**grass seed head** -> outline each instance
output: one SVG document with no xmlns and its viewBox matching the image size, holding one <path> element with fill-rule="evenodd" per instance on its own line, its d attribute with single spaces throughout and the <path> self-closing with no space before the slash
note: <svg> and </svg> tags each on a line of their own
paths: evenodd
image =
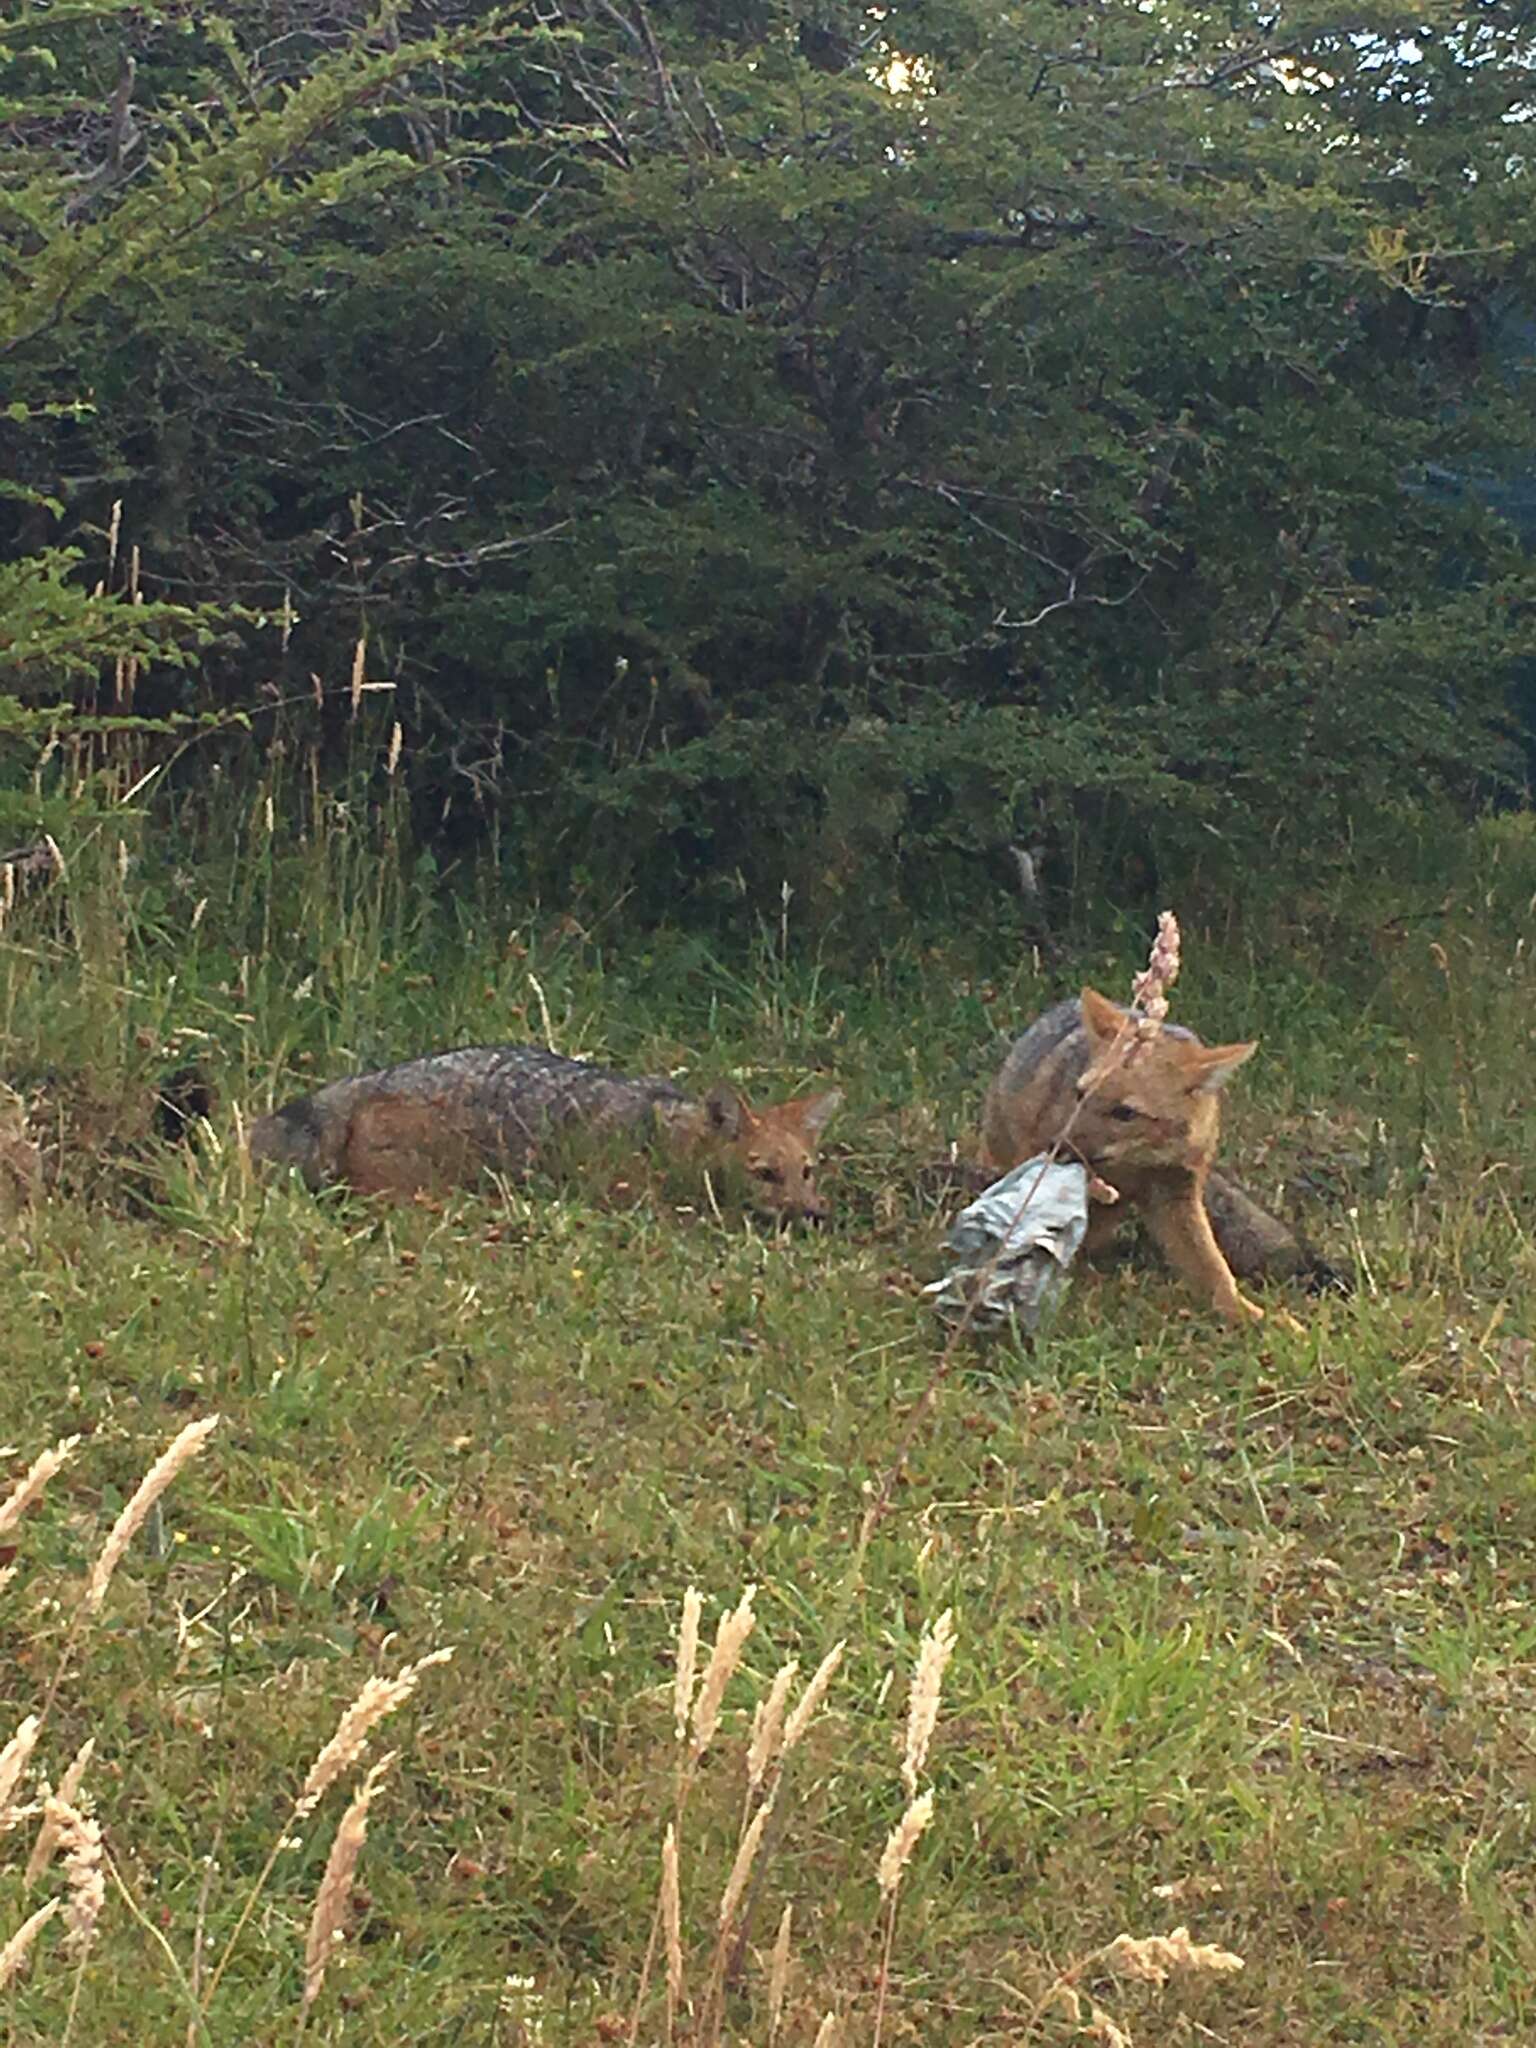
<svg viewBox="0 0 1536 2048">
<path fill-rule="evenodd" d="M 752 1607 L 757 1587 L 748 1585 L 735 1610 L 723 1615 L 718 1625 L 715 1643 L 700 1688 L 693 1715 L 693 1752 L 695 1759 L 703 1756 L 715 1734 L 725 1690 L 739 1663 L 744 1646 L 756 1623 Z"/>
<path fill-rule="evenodd" d="M 1161 1985 L 1178 1972 L 1224 1974 L 1242 1970 L 1245 1966 L 1243 1958 L 1213 1945 L 1193 1944 L 1186 1926 L 1179 1926 L 1168 1935 L 1138 1938 L 1122 1934 L 1105 1950 L 1105 1959 L 1116 1972 L 1134 1980 Z"/>
<path fill-rule="evenodd" d="M 94 1817 L 79 1808 L 53 1796 L 45 1802 L 45 1817 L 54 1821 L 62 1851 L 68 1892 L 66 1945 L 75 1956 L 83 1955 L 92 1942 L 105 1898 L 105 1884 L 101 1830 Z"/>
<path fill-rule="evenodd" d="M 329 1962 L 344 1937 L 345 1920 L 354 1874 L 367 1834 L 367 1812 L 383 1778 L 398 1756 L 392 1751 L 371 1768 L 341 1819 L 327 1861 L 306 1938 L 305 1977 L 302 2004 L 306 2010 L 320 1993 Z"/>
<path fill-rule="evenodd" d="M 685 1593 L 678 1635 L 674 1688 L 674 1714 L 677 1737 L 680 1743 L 685 1740 L 693 1704 L 702 1602 L 698 1589 L 690 1586 Z"/>
<path fill-rule="evenodd" d="M 786 1904 L 782 1913 L 771 1959 L 768 1989 L 768 2006 L 770 2039 L 777 2035 L 781 2025 L 787 1989 L 791 1948 L 793 1909 L 791 1904 Z"/>
<path fill-rule="evenodd" d="M 1170 910 L 1159 913 L 1157 934 L 1149 955 L 1148 966 L 1134 979 L 1131 1005 L 1139 1014 L 1140 1024 L 1154 1030 L 1168 1015 L 1167 992 L 1177 979 L 1180 968 L 1181 938 L 1177 917 Z"/>
<path fill-rule="evenodd" d="M 663 1843 L 662 1858 L 661 1902 L 666 1954 L 666 1978 L 669 1998 L 674 2008 L 681 2003 L 684 1983 L 681 1937 L 680 1874 L 675 1827 L 669 1823 Z"/>
<path fill-rule="evenodd" d="M 901 1820 L 889 1835 L 879 1863 L 877 1875 L 881 1893 L 888 1900 L 894 1895 L 900 1884 L 905 1868 L 933 1816 L 934 1794 L 931 1788 L 909 1804 Z"/>
<path fill-rule="evenodd" d="M 902 1776 L 909 1797 L 915 1797 L 939 1711 L 945 1670 L 955 1647 L 956 1635 L 951 1610 L 946 1610 L 921 1639 L 910 1695 Z"/>
<path fill-rule="evenodd" d="M 75 1435 L 60 1440 L 55 1446 L 40 1453 L 27 1472 L 0 1506 L 0 1537 L 6 1535 L 40 1496 L 50 1481 L 74 1453 L 81 1439 Z"/>
<path fill-rule="evenodd" d="M 15 1804 L 14 1795 L 36 1746 L 41 1726 L 38 1716 L 30 1715 L 23 1719 L 0 1755 L 0 1832 L 13 1825 L 20 1816 Z"/>
<path fill-rule="evenodd" d="M 760 1702 L 755 1711 L 747 1762 L 749 1788 L 754 1794 L 758 1790 L 780 1751 L 788 1692 L 798 1672 L 798 1663 L 792 1660 L 784 1665 L 776 1675 L 766 1699 Z"/>
<path fill-rule="evenodd" d="M 119 1515 L 90 1574 L 85 1595 L 88 1610 L 100 1608 L 116 1568 L 154 1506 L 184 1467 L 198 1454 L 221 1419 L 216 1413 L 186 1426 L 151 1467 Z"/>
<path fill-rule="evenodd" d="M 826 1655 L 809 1681 L 802 1696 L 789 1716 L 785 1726 L 781 1755 L 787 1757 L 798 1743 L 820 1707 L 841 1661 L 845 1646 L 840 1640 Z"/>
<path fill-rule="evenodd" d="M 403 1668 L 392 1678 L 371 1676 L 341 1716 L 334 1733 L 318 1754 L 307 1775 L 296 1805 L 300 1816 L 310 1814 L 328 1789 L 358 1762 L 374 1729 L 413 1695 L 423 1670 L 451 1660 L 452 1649 L 441 1649 Z"/>
<path fill-rule="evenodd" d="M 0 1949 L 0 1990 L 10 1984 L 24 1966 L 32 1944 L 43 1926 L 61 1909 L 62 1903 L 58 1898 L 52 1898 L 30 1916 Z"/>
<path fill-rule="evenodd" d="M 24 1875 L 23 1884 L 28 1890 L 37 1881 L 51 1860 L 59 1841 L 59 1828 L 56 1820 L 49 1815 L 45 1800 L 45 1810 Z M 94 1738 L 90 1738 L 78 1750 L 59 1787 L 56 1797 L 60 1803 L 70 1806 L 77 1805 L 85 1772 L 94 1753 Z"/>
<path fill-rule="evenodd" d="M 773 1809 L 773 1802 L 770 1798 L 763 1802 L 742 1835 L 719 1907 L 718 1922 L 722 1937 L 728 1932 L 734 1920 L 761 1841 L 768 1818 Z"/>
<path fill-rule="evenodd" d="M 1134 2048 L 1131 2036 L 1103 2009 L 1093 2005 L 1088 2024 L 1080 2029 L 1080 2037 L 1099 2043 L 1101 2048 Z"/>
</svg>

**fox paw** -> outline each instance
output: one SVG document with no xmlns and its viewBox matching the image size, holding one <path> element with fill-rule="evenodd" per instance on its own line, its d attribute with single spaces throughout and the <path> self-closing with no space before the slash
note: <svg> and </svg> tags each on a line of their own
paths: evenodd
<svg viewBox="0 0 1536 2048">
<path fill-rule="evenodd" d="M 1239 1311 L 1254 1323 L 1268 1322 L 1272 1327 L 1278 1327 L 1294 1335 L 1306 1335 L 1305 1326 L 1284 1307 L 1274 1307 L 1268 1310 L 1240 1296 L 1238 1300 Z"/>
</svg>

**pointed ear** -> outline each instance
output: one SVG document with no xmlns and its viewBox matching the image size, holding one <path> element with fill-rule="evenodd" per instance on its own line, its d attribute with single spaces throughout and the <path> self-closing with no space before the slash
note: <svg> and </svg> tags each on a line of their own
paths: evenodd
<svg viewBox="0 0 1536 2048">
<path fill-rule="evenodd" d="M 1210 1096 L 1220 1091 L 1234 1072 L 1247 1061 L 1257 1049 L 1256 1041 L 1202 1049 L 1192 1055 L 1190 1062 L 1191 1076 L 1190 1093 Z"/>
<path fill-rule="evenodd" d="M 1126 1030 L 1128 1020 L 1121 1008 L 1096 990 L 1085 986 L 1080 995 L 1080 1008 L 1085 1029 L 1095 1044 L 1103 1044 L 1114 1040 Z"/>
<path fill-rule="evenodd" d="M 842 1105 L 844 1098 L 842 1090 L 834 1089 L 797 1099 L 784 1105 L 785 1109 L 796 1112 L 801 1125 L 808 1137 L 818 1138 L 832 1117 Z"/>
<path fill-rule="evenodd" d="M 711 1089 L 703 1103 L 708 1127 L 713 1134 L 731 1142 L 737 1140 L 751 1120 L 752 1114 L 743 1097 L 726 1083 L 720 1083 Z"/>
</svg>

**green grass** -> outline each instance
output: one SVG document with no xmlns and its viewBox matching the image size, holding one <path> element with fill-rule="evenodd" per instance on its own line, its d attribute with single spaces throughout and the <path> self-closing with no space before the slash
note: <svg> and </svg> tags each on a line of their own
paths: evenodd
<svg viewBox="0 0 1536 2048">
<path fill-rule="evenodd" d="M 218 1409 L 225 1423 L 149 1524 L 69 1658 L 37 1756 L 51 1777 L 94 1735 L 89 1790 L 141 1923 L 113 1887 L 79 1985 L 76 2043 L 182 2043 L 188 2016 L 158 1933 L 190 1978 L 195 1939 L 218 1955 L 313 1756 L 368 1673 L 455 1646 L 373 1747 L 402 1753 L 373 1810 L 349 1942 L 308 2022 L 309 2041 L 582 2044 L 623 2037 L 648 1937 L 675 1767 L 670 1666 L 682 1591 L 704 1589 L 707 1626 L 753 1582 L 760 1619 L 683 1825 L 683 1905 L 697 1987 L 741 1816 L 746 1729 L 776 1667 L 847 1638 L 846 1662 L 786 1784 L 754 1896 L 750 1951 L 725 2038 L 765 2044 L 765 1957 L 785 1901 L 797 1928 L 784 2043 L 810 2043 L 829 2008 L 870 2041 L 882 1929 L 874 1865 L 906 1802 L 897 1773 L 908 1677 L 923 1626 L 952 1607 L 960 1633 L 929 1766 L 937 1810 L 902 1889 L 885 2038 L 946 2045 L 1079 2039 L 1064 2002 L 1023 2025 L 1062 1968 L 1121 1933 L 1192 1932 L 1246 1958 L 1243 1973 L 1146 1987 L 1091 1972 L 1083 1987 L 1141 2042 L 1467 2044 L 1536 2034 L 1536 1940 L 1529 1912 L 1536 1546 L 1531 946 L 1536 840 L 1518 818 L 1336 904 L 1302 905 L 1246 949 L 1188 927 L 1178 1018 L 1264 1047 L 1235 1088 L 1224 1155 L 1262 1195 L 1299 1185 L 1314 1238 L 1362 1268 L 1356 1296 L 1296 1304 L 1307 1334 L 1227 1332 L 1149 1258 L 1079 1276 L 1047 1342 L 964 1345 L 864 1548 L 859 1533 L 943 1344 L 916 1285 L 937 1269 L 944 1217 L 914 1173 L 970 1133 L 999 1040 L 1080 975 L 1121 991 L 1142 947 L 1133 932 L 1038 975 L 998 938 L 931 952 L 903 943 L 855 981 L 768 936 L 736 962 L 682 937 L 623 949 L 479 902 L 451 923 L 408 878 L 327 891 L 301 861 L 231 874 L 200 924 L 104 860 L 87 916 L 32 910 L 0 939 L 3 1070 L 60 1098 L 57 1198 L 0 1252 L 1 1430 L 15 1469 L 63 1433 L 86 1441 L 20 1532 L 0 1611 L 6 1732 L 48 1694 L 65 1652 L 76 1586 L 139 1474 L 189 1417 Z M 454 1040 L 540 1034 L 546 1013 L 559 1047 L 782 1093 L 833 1072 L 850 1099 L 831 1140 L 837 1227 L 778 1240 L 701 1213 L 615 1212 L 555 1188 L 390 1212 L 247 1181 L 232 1116 L 300 1080 Z M 334 1794 L 282 1855 L 205 2023 L 220 2045 L 295 2038 L 305 1927 L 343 1798 Z M 186 1046 L 201 1048 L 224 1105 L 201 1156 L 149 1152 L 131 1128 L 141 1085 Z M 76 1977 L 51 1926 L 0 2012 L 14 2044 L 62 2038 Z M 0 1865 L 0 1939 L 24 1918 L 25 1827 Z"/>
</svg>

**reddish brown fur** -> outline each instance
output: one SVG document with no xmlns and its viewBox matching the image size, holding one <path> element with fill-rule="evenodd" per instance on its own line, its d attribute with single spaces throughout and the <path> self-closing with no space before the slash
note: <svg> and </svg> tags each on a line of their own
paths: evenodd
<svg viewBox="0 0 1536 2048">
<path fill-rule="evenodd" d="M 708 1172 L 739 1173 L 749 1184 L 753 1205 L 776 1216 L 824 1217 L 828 1207 L 817 1187 L 813 1160 L 820 1133 L 842 1099 L 836 1089 L 755 1110 L 731 1088 L 720 1086 L 702 1101 L 692 1100 L 664 1076 L 632 1076 L 534 1046 L 459 1048 L 336 1082 L 257 1121 L 249 1144 L 254 1159 L 298 1167 L 313 1187 L 340 1180 L 360 1193 L 400 1197 L 475 1181 L 486 1169 L 520 1175 L 538 1164 L 554 1171 L 606 1153 L 632 1160 L 654 1138 L 663 1150 Z"/>
<path fill-rule="evenodd" d="M 480 1157 L 471 1139 L 458 1127 L 452 1101 L 427 1098 L 381 1097 L 363 1104 L 353 1113 L 343 1135 L 338 1164 L 339 1175 L 357 1194 L 402 1198 L 461 1185 L 472 1179 Z"/>
<path fill-rule="evenodd" d="M 33 1206 L 40 1192 L 42 1176 L 40 1159 L 36 1150 L 23 1133 L 0 1130 L 0 1228 L 10 1225 L 26 1210 Z"/>
<path fill-rule="evenodd" d="M 675 1116 L 668 1126 L 673 1145 L 693 1152 L 707 1168 L 711 1155 L 746 1174 L 758 1205 L 774 1213 L 823 1220 L 829 1211 L 815 1179 L 815 1151 L 822 1131 L 841 1102 L 841 1092 L 834 1090 L 787 1100 L 756 1112 L 737 1092 L 722 1086 L 713 1090 L 698 1113 Z"/>
<path fill-rule="evenodd" d="M 1093 1250 L 1112 1235 L 1126 1209 L 1136 1209 L 1172 1266 L 1229 1320 L 1262 1320 L 1264 1311 L 1242 1295 L 1212 1232 L 1203 1197 L 1220 1135 L 1220 1088 L 1256 1049 L 1252 1041 L 1208 1048 L 1190 1034 L 1168 1028 L 1139 1040 L 1129 1014 L 1092 989 L 1083 990 L 1080 1005 L 1053 1012 L 1017 1043 L 989 1092 L 984 1115 L 984 1141 L 992 1166 L 1002 1171 L 1059 1142 L 1120 1194 L 1120 1204 L 1095 1211 L 1088 1244 Z"/>
</svg>

